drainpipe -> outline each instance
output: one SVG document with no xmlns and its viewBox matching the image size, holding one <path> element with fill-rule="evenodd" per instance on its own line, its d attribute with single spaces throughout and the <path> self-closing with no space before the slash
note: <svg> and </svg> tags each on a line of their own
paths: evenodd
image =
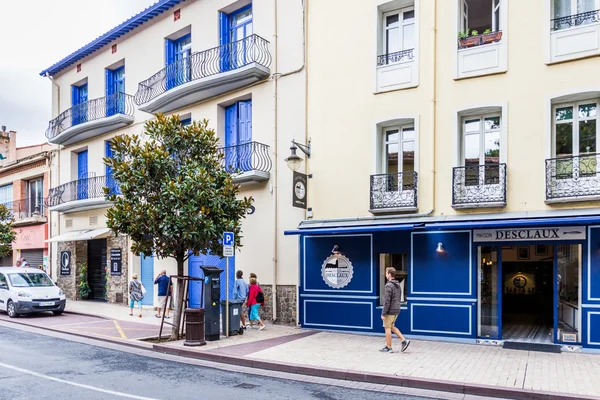
<svg viewBox="0 0 600 400">
<path fill-rule="evenodd" d="M 272 313 L 272 319 L 274 323 L 277 319 L 277 299 L 278 263 L 278 147 L 278 103 L 278 83 L 274 76 L 273 78 L 273 91 L 274 113 L 274 163 L 272 184 L 273 186 L 273 210 L 274 214 L 273 243 L 274 247 L 273 252 L 273 266 Z M 278 15 L 277 0 L 274 0 L 274 33 L 273 37 L 274 55 L 274 70 L 277 71 L 278 59 Z"/>
<path fill-rule="evenodd" d="M 433 156 L 433 167 L 432 171 L 433 179 L 432 190 L 433 188 L 431 212 L 435 211 L 436 197 L 436 148 L 437 144 L 436 135 L 437 131 L 436 126 L 436 121 L 437 117 L 436 113 L 437 91 L 437 8 L 438 2 L 437 0 L 433 0 L 433 10 L 431 14 L 432 24 L 431 32 L 433 37 L 432 38 L 431 54 L 432 60 L 432 67 L 431 71 L 432 75 L 432 93 L 431 104 L 432 126 L 432 132 L 433 144 L 432 148 Z"/>
</svg>

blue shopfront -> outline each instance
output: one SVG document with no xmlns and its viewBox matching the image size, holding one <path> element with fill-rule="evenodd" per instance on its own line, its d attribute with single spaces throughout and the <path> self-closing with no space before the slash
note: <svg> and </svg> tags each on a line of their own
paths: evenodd
<svg viewBox="0 0 600 400">
<path fill-rule="evenodd" d="M 397 325 L 404 334 L 416 337 L 496 344 L 536 344 L 573 349 L 581 348 L 600 349 L 600 216 L 583 217 L 437 222 L 432 218 L 419 222 L 362 226 L 326 226 L 312 228 L 310 223 L 286 234 L 299 234 L 300 259 L 299 320 L 303 327 L 309 328 L 378 334 L 383 333 L 380 315 L 386 267 L 393 266 L 404 287 L 405 300 Z"/>
</svg>

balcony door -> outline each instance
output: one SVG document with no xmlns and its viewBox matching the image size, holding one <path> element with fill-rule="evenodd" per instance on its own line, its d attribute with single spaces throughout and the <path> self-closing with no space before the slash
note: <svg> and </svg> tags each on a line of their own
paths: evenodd
<svg viewBox="0 0 600 400">
<path fill-rule="evenodd" d="M 43 182 L 43 178 L 27 181 L 27 197 L 25 206 L 26 208 L 27 217 L 34 215 L 38 215 L 43 213 L 43 199 L 44 195 Z"/>
<path fill-rule="evenodd" d="M 77 185 L 77 200 L 83 200 L 88 198 L 88 150 L 77 153 L 77 174 L 78 178 Z"/>
<path fill-rule="evenodd" d="M 106 69 L 106 117 L 111 116 L 119 113 L 123 114 L 125 111 L 125 65 L 113 70 Z"/>
<path fill-rule="evenodd" d="M 220 16 L 221 22 L 221 36 L 220 40 L 221 46 L 221 71 L 224 72 L 238 68 L 254 61 L 252 50 L 253 45 L 251 37 L 253 34 L 253 17 L 252 6 L 251 4 L 228 14 L 222 12 Z"/>
<path fill-rule="evenodd" d="M 244 172 L 252 170 L 252 158 L 253 154 L 252 143 L 252 100 L 238 102 L 226 108 L 225 113 L 226 124 L 225 137 L 225 162 L 226 168 L 231 169 L 231 171 L 240 170 Z"/>
<path fill-rule="evenodd" d="M 88 121 L 88 104 L 87 106 L 88 98 L 88 87 L 87 83 L 80 86 L 72 86 L 72 106 L 71 110 L 72 118 L 72 125 L 74 126 Z"/>
<path fill-rule="evenodd" d="M 415 154 L 415 132 L 413 126 L 399 126 L 384 129 L 384 145 L 385 153 L 383 171 L 387 176 L 387 190 L 391 191 L 414 190 Z"/>
<path fill-rule="evenodd" d="M 191 33 L 175 40 L 166 39 L 166 78 L 167 90 L 187 82 L 191 81 L 191 57 L 192 53 L 191 48 L 192 44 L 191 37 Z"/>
</svg>

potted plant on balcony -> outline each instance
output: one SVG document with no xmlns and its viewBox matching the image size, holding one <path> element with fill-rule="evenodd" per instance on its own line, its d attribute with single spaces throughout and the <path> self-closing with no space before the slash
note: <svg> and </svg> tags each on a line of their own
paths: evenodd
<svg viewBox="0 0 600 400">
<path fill-rule="evenodd" d="M 481 37 L 481 44 L 487 44 L 500 41 L 502 37 L 502 31 L 498 31 L 494 32 L 493 33 L 491 29 L 486 29 L 483 33 Z"/>
<path fill-rule="evenodd" d="M 467 48 L 476 46 L 480 44 L 480 39 L 478 31 L 474 30 L 472 30 L 470 37 L 468 31 L 463 32 L 459 32 L 458 36 L 459 40 L 459 48 Z"/>
<path fill-rule="evenodd" d="M 87 300 L 89 297 L 90 292 L 91 294 L 91 288 L 89 287 L 88 280 L 87 266 L 86 263 L 82 263 L 80 267 L 80 281 L 79 285 L 78 292 L 79 295 L 82 300 Z"/>
</svg>

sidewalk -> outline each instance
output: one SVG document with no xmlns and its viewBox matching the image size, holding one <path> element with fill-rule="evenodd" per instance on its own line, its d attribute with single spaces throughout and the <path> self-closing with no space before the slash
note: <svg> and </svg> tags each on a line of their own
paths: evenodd
<svg viewBox="0 0 600 400">
<path fill-rule="evenodd" d="M 183 345 L 183 341 L 163 343 L 154 345 L 155 350 L 168 353 L 242 365 L 344 379 L 369 381 L 407 386 L 428 387 L 438 390 L 466 392 L 466 387 L 473 394 L 500 396 L 504 389 L 508 398 L 562 398 L 541 393 L 568 394 L 570 399 L 593 398 L 600 399 L 600 355 L 580 353 L 566 353 L 556 354 L 503 349 L 499 347 L 433 341 L 413 340 L 408 350 L 404 353 L 385 354 L 378 351 L 384 344 L 383 337 L 318 331 L 276 325 L 267 325 L 266 330 L 248 329 L 245 334 L 210 342 L 200 347 L 188 347 Z M 68 311 L 130 321 L 127 307 L 102 303 L 70 301 L 68 305 Z M 144 312 L 144 318 L 133 318 L 147 324 L 160 325 L 160 320 L 149 310 Z M 399 349 L 399 343 L 395 341 L 395 347 Z"/>
</svg>

